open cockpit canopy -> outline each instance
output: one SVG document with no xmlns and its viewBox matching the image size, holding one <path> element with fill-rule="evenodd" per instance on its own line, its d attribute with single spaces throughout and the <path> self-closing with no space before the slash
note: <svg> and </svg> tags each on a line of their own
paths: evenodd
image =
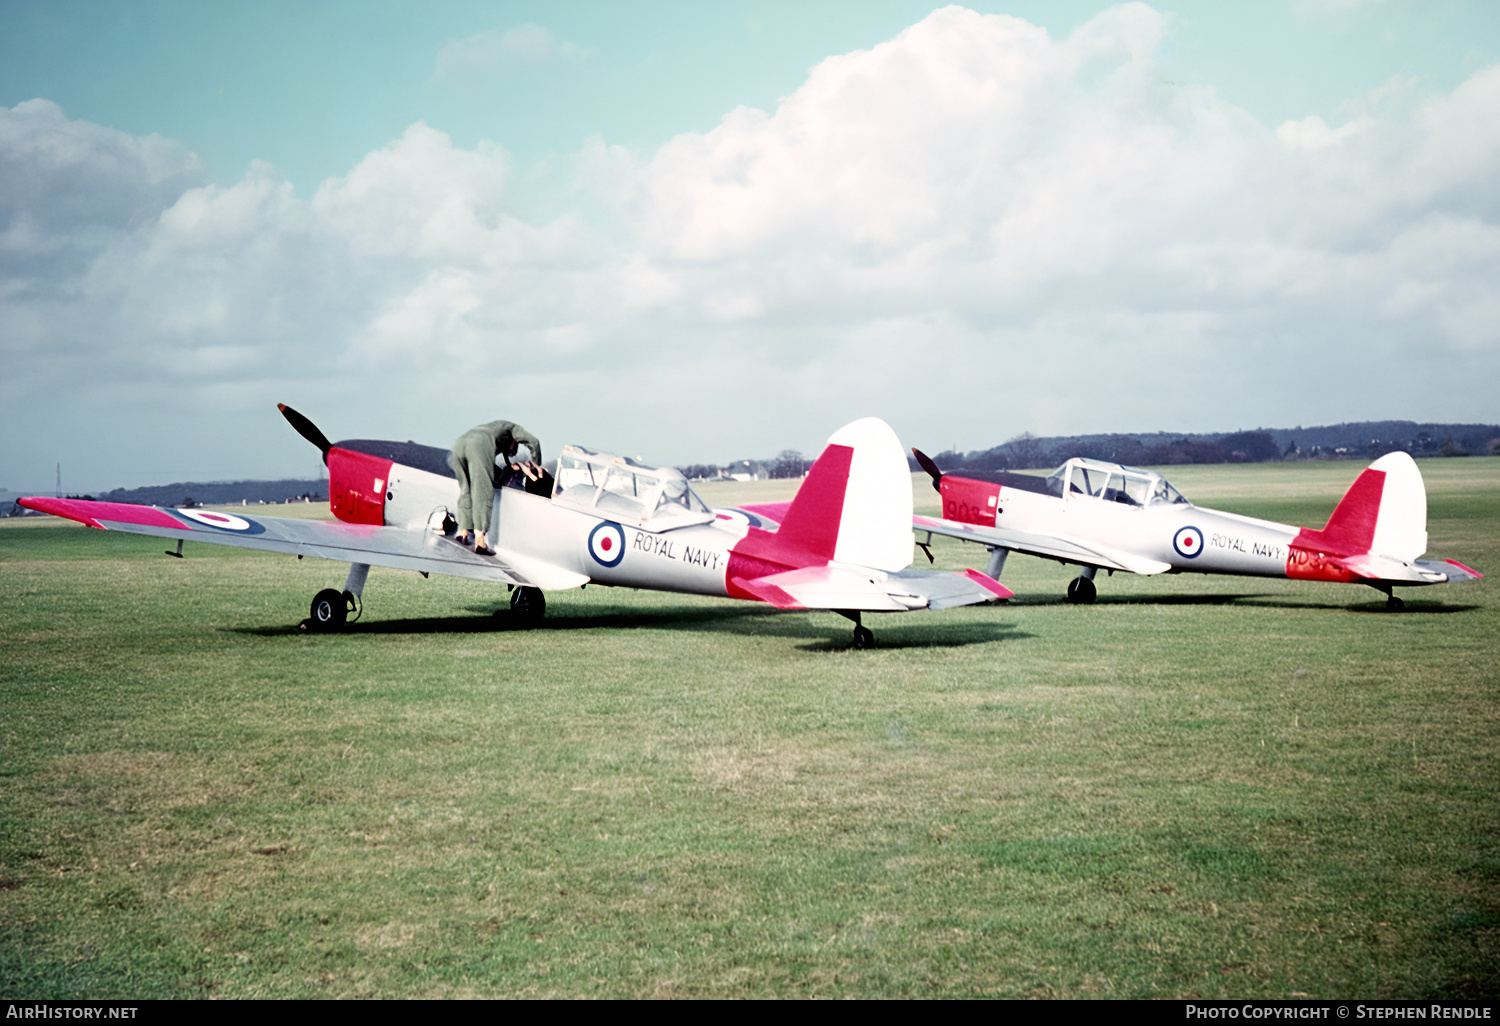
<svg viewBox="0 0 1500 1026">
<path fill-rule="evenodd" d="M 1148 470 L 1079 457 L 1066 461 L 1047 478 L 1048 492 L 1060 498 L 1087 496 L 1104 501 L 1139 507 L 1159 505 L 1191 505 L 1163 476 Z"/>
<path fill-rule="evenodd" d="M 566 446 L 559 457 L 552 499 L 554 503 L 596 516 L 658 531 L 713 521 L 714 515 L 691 487 L 680 471 L 669 467 L 649 467 L 626 457 L 596 452 L 579 446 Z"/>
</svg>

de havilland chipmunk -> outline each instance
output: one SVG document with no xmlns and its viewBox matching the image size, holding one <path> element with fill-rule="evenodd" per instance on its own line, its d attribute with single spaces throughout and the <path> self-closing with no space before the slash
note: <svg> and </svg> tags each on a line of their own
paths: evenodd
<svg viewBox="0 0 1500 1026">
<path fill-rule="evenodd" d="M 983 574 L 913 570 L 912 492 L 904 451 L 889 426 L 874 417 L 854 422 L 834 433 L 782 516 L 771 518 L 745 509 L 710 510 L 679 471 L 577 447 L 564 448 L 547 494 L 507 487 L 498 488 L 488 532 L 494 552 L 482 555 L 454 539 L 459 488 L 445 450 L 413 443 L 359 440 L 332 444 L 306 417 L 281 404 L 286 420 L 325 455 L 333 522 L 45 497 L 22 498 L 20 505 L 92 526 L 177 540 L 177 556 L 186 540 L 326 558 L 351 564 L 343 590 L 321 590 L 312 601 L 309 630 L 337 630 L 359 609 L 370 566 L 379 566 L 492 581 L 510 587 L 514 623 L 533 626 L 545 613 L 544 592 L 600 584 L 762 601 L 783 609 L 829 610 L 854 621 L 854 647 L 865 648 L 874 640 L 860 613 L 949 608 L 1009 597 L 1012 592 Z"/>
<path fill-rule="evenodd" d="M 1387 595 L 1387 609 L 1400 610 L 1404 605 L 1393 588 L 1479 579 L 1483 575 L 1455 560 L 1420 560 L 1427 547 L 1425 486 L 1415 462 L 1406 452 L 1392 452 L 1371 463 L 1353 483 L 1320 531 L 1194 506 L 1158 472 L 1085 458 L 1069 459 L 1047 477 L 999 471 L 982 480 L 943 473 L 927 455 L 912 451 L 942 497 L 942 518 L 914 516 L 917 534 L 945 536 L 985 545 L 990 553 L 987 576 L 998 580 L 1008 554 L 1013 551 L 1080 566 L 1083 572 L 1067 586 L 1068 601 L 1087 604 L 1096 598 L 1095 576 L 1099 569 L 1148 575 L 1187 572 L 1259 576 L 1369 585 Z"/>
</svg>

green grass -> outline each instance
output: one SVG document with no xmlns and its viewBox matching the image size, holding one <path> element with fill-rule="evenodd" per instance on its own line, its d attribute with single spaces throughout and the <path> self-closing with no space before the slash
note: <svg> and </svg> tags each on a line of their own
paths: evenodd
<svg viewBox="0 0 1500 1026">
<path fill-rule="evenodd" d="M 870 619 L 878 648 L 848 651 L 848 623 L 831 614 L 782 614 L 758 605 L 595 588 L 551 595 L 544 629 L 514 633 L 490 616 L 504 590 L 375 569 L 363 618 L 346 636 L 308 636 L 293 629 L 315 590 L 342 582 L 341 566 L 189 544 L 184 561 L 161 556 L 165 543 L 49 521 L 10 521 L 0 526 L 0 987 L 5 997 L 613 996 L 1470 997 L 1500 994 L 1500 805 L 1496 805 L 1500 613 L 1491 582 L 1407 592 L 1409 613 L 1391 617 L 1372 589 L 1238 578 L 1101 576 L 1096 606 L 1063 604 L 1067 567 L 1013 556 L 1004 579 L 1019 595 L 1010 605 Z M 1172 481 L 1199 503 L 1319 527 L 1358 466 L 1172 468 Z M 1426 461 L 1432 553 L 1500 571 L 1500 460 Z M 983 565 L 983 550 L 939 543 L 939 566 Z M 732 501 L 784 499 L 774 483 Z"/>
</svg>

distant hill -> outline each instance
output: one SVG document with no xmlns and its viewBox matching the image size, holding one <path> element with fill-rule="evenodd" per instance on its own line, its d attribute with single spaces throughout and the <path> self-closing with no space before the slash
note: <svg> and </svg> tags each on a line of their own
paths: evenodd
<svg viewBox="0 0 1500 1026">
<path fill-rule="evenodd" d="M 121 488 L 92 496 L 97 500 L 137 504 L 178 507 L 196 505 L 261 504 L 281 504 L 290 499 L 309 498 L 314 501 L 327 501 L 327 482 L 322 480 L 278 480 L 274 481 L 202 482 L 185 482 L 128 489 Z"/>
<path fill-rule="evenodd" d="M 1190 463 L 1262 462 L 1291 459 L 1371 459 L 1392 451 L 1405 451 L 1416 457 L 1500 454 L 1500 425 L 1419 423 L 1406 421 L 1383 421 L 1282 429 L 1264 428 L 1220 434 L 1142 433 L 1039 437 L 1024 434 L 992 448 L 961 453 L 948 450 L 933 457 L 942 470 L 997 470 L 1050 467 L 1079 456 L 1133 465 L 1166 465 Z"/>
<path fill-rule="evenodd" d="M 305 499 L 321 502 L 327 502 L 327 482 L 323 480 L 278 480 L 273 481 L 201 482 L 185 482 L 128 489 L 122 488 L 95 494 L 67 496 L 93 500 L 168 507 L 187 507 L 204 505 L 277 504 Z M 0 490 L 0 516 L 37 515 L 20 507 L 15 501 L 23 494 Z"/>
</svg>

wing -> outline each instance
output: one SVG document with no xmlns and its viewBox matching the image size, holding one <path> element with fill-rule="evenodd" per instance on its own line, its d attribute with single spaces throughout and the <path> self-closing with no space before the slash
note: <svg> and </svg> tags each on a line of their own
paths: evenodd
<svg viewBox="0 0 1500 1026">
<path fill-rule="evenodd" d="M 1000 528 L 965 524 L 953 521 L 919 515 L 912 518 L 915 530 L 1070 563 L 1148 575 L 1164 573 L 1172 568 L 1169 563 L 1146 558 L 1065 535 L 1046 535 Z"/>
<path fill-rule="evenodd" d="M 825 566 L 803 568 L 749 580 L 737 578 L 733 581 L 737 586 L 771 604 L 784 609 L 817 609 L 897 612 L 928 608 L 940 609 L 1011 597 L 1014 592 L 981 573 L 971 570 L 960 573 L 912 570 L 889 573 L 871 569 L 830 564 Z"/>
<path fill-rule="evenodd" d="M 30 497 L 19 500 L 22 506 L 102 529 L 321 558 L 554 590 L 576 587 L 589 581 L 588 577 L 506 549 L 491 557 L 482 556 L 434 532 L 393 527 L 230 514 L 204 510 L 182 510 L 95 501 Z"/>
</svg>

